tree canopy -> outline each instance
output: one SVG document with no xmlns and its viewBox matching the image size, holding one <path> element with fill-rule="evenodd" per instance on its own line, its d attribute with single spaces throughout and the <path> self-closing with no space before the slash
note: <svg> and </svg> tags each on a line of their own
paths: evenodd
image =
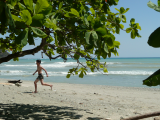
<svg viewBox="0 0 160 120">
<path fill-rule="evenodd" d="M 12 59 L 18 62 L 18 58 L 26 55 L 33 54 L 33 55 L 39 51 L 41 51 L 48 56 L 50 60 L 55 59 L 59 57 L 64 59 L 64 61 L 67 61 L 67 56 L 77 61 L 78 64 L 76 68 L 70 69 L 66 77 L 69 78 L 70 76 L 75 74 L 82 78 L 86 73 L 89 68 L 93 72 L 96 70 L 102 70 L 107 73 L 106 63 L 103 64 L 98 61 L 101 59 L 106 59 L 107 57 L 111 57 L 111 53 L 117 56 L 118 54 L 117 48 L 119 48 L 121 42 L 117 41 L 114 34 L 119 34 L 121 30 L 130 33 L 132 40 L 136 37 L 140 37 L 138 30 L 142 30 L 138 23 L 135 23 L 135 19 L 133 17 L 130 21 L 129 27 L 125 30 L 123 23 L 126 23 L 126 17 L 124 14 L 130 9 L 121 7 L 122 8 L 118 9 L 116 7 L 117 13 L 112 12 L 110 9 L 110 6 L 117 5 L 119 0 L 0 0 L 0 30 L 1 36 L 6 36 L 0 38 L 0 48 L 3 51 L 7 50 L 12 53 L 6 57 L 0 58 L 0 63 L 6 62 Z M 35 39 L 39 38 L 40 44 L 32 49 L 24 50 L 22 48 L 28 44 L 31 45 L 35 45 Z M 82 64 L 79 60 L 79 58 L 86 58 L 86 64 Z"/>
<path fill-rule="evenodd" d="M 150 76 L 144 80 L 143 79 L 143 84 L 149 86 L 155 86 L 160 85 L 160 69 L 159 69 Z M 159 36 L 160 32 L 160 27 L 159 27 L 154 31 L 153 31 L 149 37 L 148 41 L 148 45 L 149 45 L 155 48 L 159 48 L 160 46 L 160 34 Z M 150 1 L 147 3 L 148 7 L 152 8 L 153 9 L 158 12 L 160 12 L 160 0 L 157 0 L 157 5 L 153 3 Z"/>
</svg>

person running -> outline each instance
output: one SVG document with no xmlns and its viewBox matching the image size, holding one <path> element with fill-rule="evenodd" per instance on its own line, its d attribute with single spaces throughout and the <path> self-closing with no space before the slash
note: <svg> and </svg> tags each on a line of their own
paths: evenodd
<svg viewBox="0 0 160 120">
<path fill-rule="evenodd" d="M 44 76 L 43 78 L 42 71 L 43 70 L 44 70 L 46 74 L 47 78 L 48 77 L 48 73 L 47 72 L 40 64 L 41 64 L 41 60 L 36 60 L 37 68 L 37 69 L 33 74 L 33 75 L 37 72 L 38 72 L 38 76 L 34 82 L 35 89 L 34 93 L 37 93 L 37 82 L 40 81 L 42 85 L 46 86 L 50 86 L 51 88 L 52 91 L 52 86 L 54 85 L 47 84 L 43 82 Z"/>
</svg>

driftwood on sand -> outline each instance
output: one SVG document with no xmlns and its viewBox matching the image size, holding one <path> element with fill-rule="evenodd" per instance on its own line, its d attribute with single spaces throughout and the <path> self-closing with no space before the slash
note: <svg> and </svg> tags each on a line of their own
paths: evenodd
<svg viewBox="0 0 160 120">
<path fill-rule="evenodd" d="M 156 116 L 160 116 L 160 111 L 156 112 L 155 112 L 141 115 L 127 118 L 124 119 L 124 118 L 120 120 L 137 120 L 147 118 Z M 156 120 L 156 119 L 157 118 L 153 119 Z"/>
<path fill-rule="evenodd" d="M 14 83 L 14 84 L 18 83 L 22 83 L 22 81 L 20 80 L 11 80 L 7 82 L 10 83 Z"/>
<path fill-rule="evenodd" d="M 19 87 L 20 86 L 21 86 L 22 81 L 20 80 L 11 80 L 7 82 L 10 83 L 14 84 Z"/>
</svg>

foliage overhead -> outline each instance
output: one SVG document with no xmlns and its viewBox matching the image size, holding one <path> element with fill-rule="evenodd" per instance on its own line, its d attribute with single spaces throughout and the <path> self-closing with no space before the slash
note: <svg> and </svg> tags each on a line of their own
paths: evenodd
<svg viewBox="0 0 160 120">
<path fill-rule="evenodd" d="M 143 85 L 151 86 L 155 86 L 160 85 L 160 70 L 157 70 L 157 71 L 147 78 L 148 79 L 143 80 Z M 153 31 L 149 37 L 148 42 L 149 45 L 155 48 L 160 47 L 160 34 L 159 36 L 160 32 L 160 27 L 159 27 L 154 31 Z M 160 0 L 157 0 L 158 5 L 155 4 L 150 1 L 147 3 L 148 7 L 149 7 L 155 10 L 156 11 L 160 12 Z"/>
<path fill-rule="evenodd" d="M 102 70 L 107 73 L 106 63 L 103 64 L 98 61 L 103 58 L 111 57 L 111 53 L 118 56 L 117 48 L 119 48 L 120 42 L 116 40 L 114 34 L 120 34 L 120 30 L 125 31 L 131 34 L 131 38 L 140 37 L 138 30 L 142 30 L 138 23 L 135 23 L 135 19 L 133 17 L 130 21 L 129 28 L 125 29 L 122 23 L 126 23 L 126 17 L 124 14 L 130 9 L 121 7 L 122 8 L 118 9 L 116 7 L 117 13 L 113 13 L 110 9 L 111 6 L 118 4 L 118 0 L 0 0 L 0 30 L 1 36 L 4 35 L 7 37 L 0 38 L 0 48 L 3 51 L 7 50 L 13 53 L 4 58 L 0 58 L 0 63 L 8 61 L 12 59 L 17 61 L 19 56 L 20 57 L 30 54 L 34 54 L 37 52 L 42 50 L 50 59 L 55 59 L 60 57 L 67 61 L 67 57 L 71 57 L 72 59 L 77 60 L 78 64 L 76 68 L 70 69 L 66 77 L 68 78 L 72 75 L 76 74 L 81 78 L 87 74 L 88 68 L 93 72 L 96 70 Z M 32 49 L 23 51 L 22 48 L 28 44 L 31 45 L 35 45 L 35 41 L 37 37 L 39 41 L 41 41 L 39 45 Z M 86 64 L 82 64 L 79 60 L 79 58 L 86 58 Z M 81 68 L 78 67 L 81 65 Z"/>
<path fill-rule="evenodd" d="M 160 47 L 160 36 L 159 35 L 160 31 L 160 27 L 158 27 L 154 32 L 153 30 L 153 34 L 152 32 L 150 36 L 149 35 L 148 43 L 150 46 L 155 47 L 155 48 Z M 147 3 L 148 7 L 152 8 L 153 9 L 158 12 L 160 12 L 160 0 L 157 0 L 157 3 L 158 5 L 155 4 L 150 1 Z"/>
<path fill-rule="evenodd" d="M 147 78 L 148 79 L 143 80 L 143 84 L 149 86 L 155 86 L 160 85 L 160 69 L 158 70 L 153 74 Z"/>
</svg>

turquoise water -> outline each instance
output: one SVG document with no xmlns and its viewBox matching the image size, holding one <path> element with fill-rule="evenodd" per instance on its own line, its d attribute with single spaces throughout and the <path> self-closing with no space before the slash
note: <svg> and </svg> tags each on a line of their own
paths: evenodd
<svg viewBox="0 0 160 120">
<path fill-rule="evenodd" d="M 45 79 L 44 80 L 48 82 L 66 83 L 87 84 L 106 85 L 113 86 L 117 86 L 138 87 L 148 87 L 143 85 L 142 86 L 142 81 L 154 72 L 160 68 L 160 58 L 110 58 L 101 60 L 102 64 L 103 62 L 107 62 L 108 74 L 103 75 L 102 73 L 98 72 L 93 73 L 88 71 L 88 75 L 84 76 L 84 78 L 83 79 L 78 77 L 79 76 L 71 76 L 69 79 L 65 77 L 69 69 L 77 66 L 77 62 L 69 58 L 67 62 L 63 62 L 63 60 L 61 59 L 54 60 L 50 61 L 49 59 L 40 59 L 42 60 L 42 64 L 41 65 L 47 70 L 49 77 L 45 77 Z M 0 78 L 19 80 L 19 79 L 24 80 L 33 81 L 36 79 L 37 75 L 38 74 L 32 75 L 35 71 L 36 69 L 36 65 L 35 63 L 36 59 L 20 59 L 18 62 L 12 61 L 0 64 Z M 85 59 L 80 59 L 81 62 L 85 64 Z M 43 72 L 44 76 L 45 76 L 45 72 Z"/>
</svg>

